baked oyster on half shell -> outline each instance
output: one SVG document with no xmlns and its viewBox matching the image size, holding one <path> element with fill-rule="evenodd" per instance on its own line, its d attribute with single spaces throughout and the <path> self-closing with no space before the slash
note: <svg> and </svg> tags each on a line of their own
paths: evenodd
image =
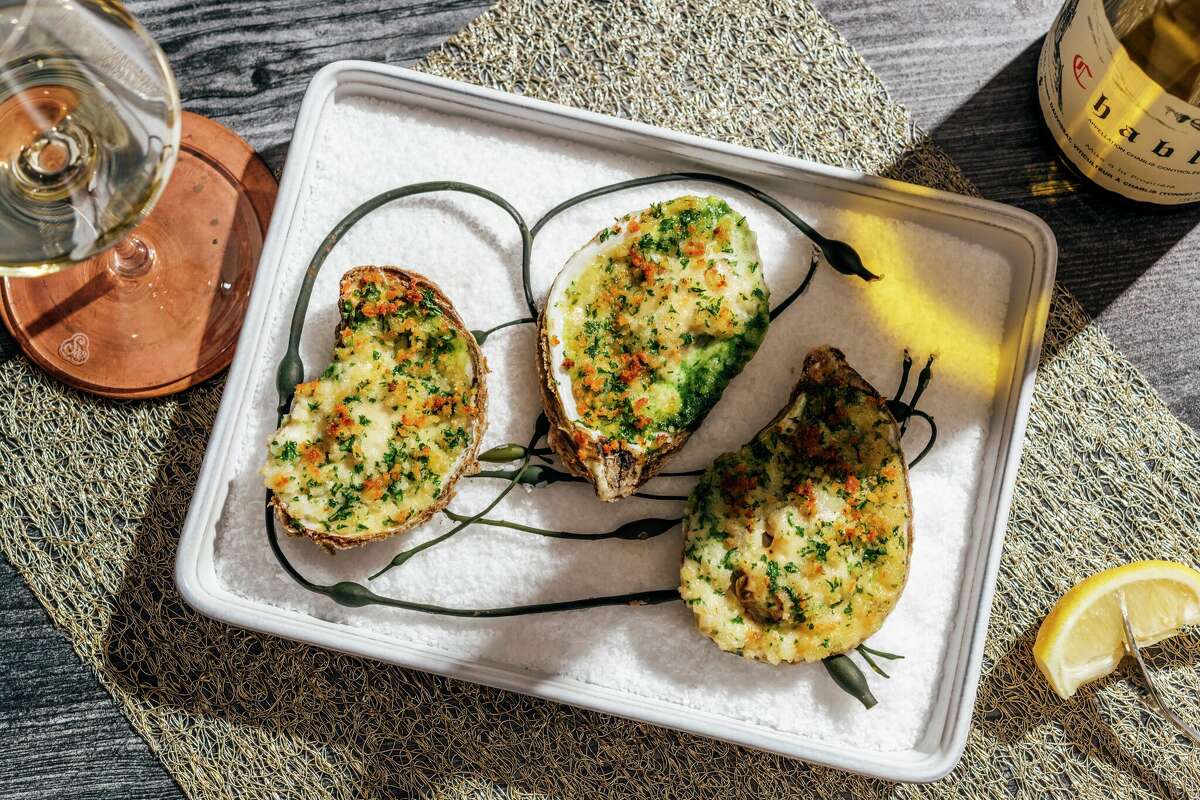
<svg viewBox="0 0 1200 800">
<path fill-rule="evenodd" d="M 486 425 L 486 363 L 474 338 L 440 288 L 423 276 L 393 266 L 351 268 L 341 279 L 338 305 L 340 314 L 332 360 L 321 376 L 296 386 L 290 410 L 270 440 L 262 474 L 278 517 L 289 534 L 307 537 L 331 550 L 356 546 L 408 531 L 427 521 L 450 502 L 458 479 L 477 470 L 476 453 Z"/>
<path fill-rule="evenodd" d="M 773 663 L 815 661 L 851 650 L 877 631 L 894 607 L 907 581 L 913 538 L 911 496 L 899 428 L 884 398 L 847 364 L 841 351 L 826 346 L 810 352 L 789 402 L 776 418 L 741 449 L 718 457 L 691 493 L 685 510 L 680 595 L 694 613 L 699 629 L 722 649 L 752 659 Z"/>
<path fill-rule="evenodd" d="M 719 197 L 687 195 L 623 216 L 602 230 L 569 259 L 553 283 L 539 322 L 538 363 L 544 407 L 551 424 L 548 443 L 571 473 L 589 479 L 601 500 L 612 501 L 631 495 L 680 448 L 760 346 L 769 325 L 769 297 L 755 235 L 746 218 Z"/>
</svg>

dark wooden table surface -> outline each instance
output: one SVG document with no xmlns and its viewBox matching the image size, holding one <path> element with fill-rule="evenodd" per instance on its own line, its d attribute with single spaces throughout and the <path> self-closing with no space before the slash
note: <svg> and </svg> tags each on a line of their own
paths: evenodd
<svg viewBox="0 0 1200 800">
<path fill-rule="evenodd" d="M 1043 216 L 1055 230 L 1060 246 L 1059 276 L 1185 421 L 1200 428 L 1200 335 L 1200 290 L 1195 262 L 1200 249 L 1200 209 L 1163 213 L 1132 210 L 1086 192 L 1043 193 L 1061 174 L 1044 140 L 1032 89 L 1040 39 L 1057 11 L 1057 0 L 958 0 L 952 3 L 926 3 L 919 0 L 816 0 L 817 4 L 881 76 L 893 94 L 990 199 L 1016 204 Z M 282 165 L 302 92 L 313 73 L 331 60 L 357 58 L 403 64 L 419 58 L 487 7 L 477 0 L 349 0 L 314 4 L 300 0 L 130 0 L 129 6 L 159 40 L 175 68 L 186 107 L 228 124 L 259 148 L 273 168 Z M 0 798 L 176 798 L 180 791 L 47 618 L 11 567 L 0 560 Z"/>
</svg>

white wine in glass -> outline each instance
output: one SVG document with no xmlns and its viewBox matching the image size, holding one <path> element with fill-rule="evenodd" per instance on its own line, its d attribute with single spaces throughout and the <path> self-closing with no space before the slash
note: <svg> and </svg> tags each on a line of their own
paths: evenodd
<svg viewBox="0 0 1200 800">
<path fill-rule="evenodd" d="M 120 3 L 109 0 L 0 0 L 0 274 L 3 278 L 0 315 L 26 353 L 50 373 L 79 388 L 116 397 L 154 396 L 184 388 L 210 376 L 230 361 L 274 197 L 275 179 L 246 143 L 216 123 L 181 111 L 176 83 L 163 52 Z"/>
<path fill-rule="evenodd" d="M 24 276 L 44 274 L 75 264 L 118 242 L 147 214 L 165 186 L 179 148 L 180 108 L 174 80 L 162 54 L 120 7 L 40 1 L 7 10 L 4 60 L 0 70 L 0 257 L 0 274 Z"/>
</svg>

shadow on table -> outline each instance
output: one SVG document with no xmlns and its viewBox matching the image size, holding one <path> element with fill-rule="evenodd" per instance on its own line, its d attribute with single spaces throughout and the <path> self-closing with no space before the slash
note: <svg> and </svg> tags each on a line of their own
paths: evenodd
<svg viewBox="0 0 1200 800">
<path fill-rule="evenodd" d="M 2 365 L 18 355 L 20 351 L 19 347 L 16 341 L 3 326 L 0 326 L 0 365 Z"/>
<path fill-rule="evenodd" d="M 182 394 L 144 518 L 135 522 L 134 545 L 103 643 L 106 676 L 135 708 L 154 712 L 137 727 L 161 731 L 159 755 L 186 787 L 197 770 L 219 773 L 234 793 L 313 797 L 311 786 L 324 786 L 329 797 L 416 797 L 514 792 L 563 797 L 698 796 L 772 797 L 781 784 L 834 788 L 832 796 L 886 799 L 904 791 L 896 784 L 850 775 L 643 724 L 395 667 L 226 626 L 197 615 L 184 605 L 173 584 L 175 546 L 211 422 L 190 408 L 195 393 Z M 1156 774 L 1120 741 L 1088 688 L 1070 705 L 1054 699 L 1028 657 L 1035 631 L 1031 626 L 1016 639 L 997 663 L 984 670 L 973 736 L 986 755 L 990 739 L 1005 747 L 996 758 L 1012 758 L 1048 724 L 1059 728 L 1064 751 L 1086 762 L 1104 761 L 1166 797 L 1184 797 L 1169 777 Z M 1193 636 L 1166 663 L 1184 665 Z M 971 781 L 970 768 L 962 765 L 947 781 Z M 1019 770 L 1011 780 L 1020 788 Z"/>
<path fill-rule="evenodd" d="M 890 797 L 892 784 L 851 776 L 685 734 L 375 662 L 226 626 L 197 615 L 184 605 L 173 584 L 174 551 L 211 422 L 190 408 L 195 392 L 181 395 L 144 517 L 134 523 L 134 544 L 101 649 L 108 681 L 138 710 L 153 712 L 136 727 L 158 731 L 159 755 L 184 787 L 196 785 L 198 772 L 218 773 L 233 794 L 313 797 L 311 786 L 323 786 L 330 797 L 417 797 L 512 792 L 568 797 L 697 796 L 770 796 L 784 775 L 788 781 L 845 784 L 857 799 Z M 188 737 L 190 747 L 170 744 Z"/>
<path fill-rule="evenodd" d="M 1175 730 L 1150 710 L 1148 697 L 1135 700 L 1132 710 L 1109 699 L 1101 705 L 1100 694 L 1110 692 L 1109 684 L 1115 681 L 1131 681 L 1141 690 L 1141 680 L 1128 664 L 1108 678 L 1082 687 L 1069 701 L 1058 698 L 1035 666 L 1031 653 L 1039 625 L 1030 626 L 1015 639 L 996 663 L 986 666 L 978 695 L 973 726 L 978 736 L 997 742 L 1002 751 L 995 755 L 1007 758 L 1020 751 L 1023 742 L 1039 742 L 1039 747 L 1054 753 L 1038 763 L 1042 767 L 1054 760 L 1060 761 L 1063 790 L 1071 789 L 1070 774 L 1087 772 L 1089 763 L 1104 762 L 1111 766 L 1113 773 L 1131 777 L 1156 797 L 1184 799 L 1191 796 L 1187 790 L 1173 783 L 1181 776 L 1160 774 L 1149 766 L 1144 754 L 1136 753 L 1134 741 L 1123 741 L 1112 723 L 1115 715 L 1137 714 L 1137 728 L 1160 731 L 1169 741 Z M 1159 646 L 1149 656 L 1152 671 L 1194 667 L 1200 635 L 1189 632 Z M 1008 796 L 1024 796 L 1020 770 L 1009 770 Z M 1049 725 L 1054 731 L 1048 735 L 1040 732 Z"/>
<path fill-rule="evenodd" d="M 928 135 L 934 144 L 946 152 L 987 199 L 1012 204 L 1038 215 L 1050 225 L 1059 244 L 1058 280 L 1076 297 L 1091 316 L 1098 315 L 1200 222 L 1200 207 L 1166 210 L 1130 203 L 1081 183 L 1063 167 L 1043 123 L 1036 95 L 1036 66 L 1041 45 L 1040 39 L 1020 53 Z M 903 179 L 911 168 L 903 159 L 884 174 Z"/>
</svg>

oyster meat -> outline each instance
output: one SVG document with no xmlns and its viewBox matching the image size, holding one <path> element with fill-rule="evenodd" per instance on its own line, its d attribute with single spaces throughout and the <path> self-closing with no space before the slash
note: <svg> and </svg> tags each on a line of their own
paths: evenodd
<svg viewBox="0 0 1200 800">
<path fill-rule="evenodd" d="M 813 661 L 851 650 L 877 631 L 897 602 L 907 578 L 913 537 L 911 496 L 898 426 L 885 401 L 845 360 L 840 351 L 826 347 L 810 352 L 788 405 L 741 450 L 719 456 L 690 495 L 685 512 L 680 594 L 694 613 L 700 630 L 724 650 L 769 663 Z"/>
<path fill-rule="evenodd" d="M 746 218 L 719 197 L 683 196 L 616 219 L 573 255 L 554 281 L 539 322 L 538 362 L 544 406 L 551 423 L 549 445 L 572 473 L 590 480 L 600 498 L 609 502 L 632 494 L 660 469 L 666 458 L 680 448 L 760 346 L 769 325 L 769 297 L 755 235 Z"/>
<path fill-rule="evenodd" d="M 271 439 L 262 473 L 280 521 L 290 534 L 306 536 L 329 549 L 352 547 L 397 534 L 418 526 L 449 503 L 459 476 L 477 469 L 476 454 L 486 423 L 486 366 L 477 343 L 442 291 L 424 276 L 393 267 L 358 267 L 347 272 L 340 282 L 340 318 L 332 361 L 319 378 L 297 385 L 290 410 Z"/>
</svg>

